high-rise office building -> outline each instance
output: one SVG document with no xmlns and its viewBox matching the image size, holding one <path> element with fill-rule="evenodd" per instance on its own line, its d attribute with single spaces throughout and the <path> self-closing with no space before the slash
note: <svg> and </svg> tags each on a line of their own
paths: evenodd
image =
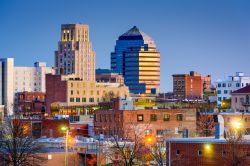
<svg viewBox="0 0 250 166">
<path fill-rule="evenodd" d="M 48 74 L 55 74 L 55 70 L 51 67 L 47 67 L 45 62 L 35 62 L 34 65 L 34 67 L 26 66 L 15 66 L 14 69 L 14 93 L 21 92 L 45 92 L 46 88 L 45 87 L 45 75 Z"/>
<path fill-rule="evenodd" d="M 15 107 L 16 102 L 15 98 L 15 94 L 19 92 L 45 92 L 46 88 L 45 87 L 45 75 L 49 73 L 54 74 L 55 72 L 53 68 L 51 67 L 47 67 L 45 62 L 35 62 L 34 67 L 22 66 L 15 66 L 14 63 L 14 59 L 12 58 L 2 58 L 4 59 L 0 59 L 0 105 L 4 105 L 5 107 L 5 112 L 9 114 L 12 114 Z"/>
<path fill-rule="evenodd" d="M 95 79 L 95 54 L 92 48 L 92 46 L 89 37 L 89 29 L 88 25 L 78 24 L 66 24 L 61 26 L 61 39 L 58 44 L 58 49 L 55 53 L 55 60 L 56 74 L 71 75 L 71 74 L 80 79 L 88 81 L 94 81 Z"/>
<path fill-rule="evenodd" d="M 0 105 L 4 105 L 5 112 L 8 116 L 9 115 L 13 114 L 14 96 L 14 84 L 13 86 L 14 79 L 13 81 L 14 75 L 14 59 L 12 58 L 3 58 L 5 59 L 0 59 L 0 89 L 0 103 L 1 101 Z"/>
<path fill-rule="evenodd" d="M 129 88 L 130 92 L 136 94 L 155 94 L 159 93 L 160 81 L 160 52 L 156 48 L 154 41 L 147 35 L 143 32 L 139 30 L 135 25 L 134 27 L 119 37 L 116 42 L 115 51 L 111 53 L 111 70 L 117 73 L 123 74 L 125 83 Z"/>
</svg>

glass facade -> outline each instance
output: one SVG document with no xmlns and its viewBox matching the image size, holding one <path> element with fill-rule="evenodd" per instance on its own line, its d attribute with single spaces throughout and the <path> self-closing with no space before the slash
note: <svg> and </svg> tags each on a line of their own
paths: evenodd
<svg viewBox="0 0 250 166">
<path fill-rule="evenodd" d="M 156 49 L 154 41 L 148 36 L 144 33 L 140 31 L 137 27 L 134 27 L 125 33 L 121 36 L 119 38 L 116 42 L 115 51 L 111 53 L 111 70 L 117 73 L 123 74 L 125 83 L 129 88 L 130 92 L 136 94 L 155 94 L 159 92 L 160 82 L 160 53 Z"/>
</svg>

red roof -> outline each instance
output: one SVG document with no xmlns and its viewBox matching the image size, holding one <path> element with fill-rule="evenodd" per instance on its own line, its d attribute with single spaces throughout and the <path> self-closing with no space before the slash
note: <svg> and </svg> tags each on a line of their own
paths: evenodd
<svg viewBox="0 0 250 166">
<path fill-rule="evenodd" d="M 250 85 L 249 85 L 245 87 L 244 87 L 233 92 L 234 93 L 250 93 Z"/>
</svg>

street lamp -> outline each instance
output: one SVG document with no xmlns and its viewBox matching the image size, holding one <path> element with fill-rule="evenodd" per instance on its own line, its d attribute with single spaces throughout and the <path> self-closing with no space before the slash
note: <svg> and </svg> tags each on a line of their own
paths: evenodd
<svg viewBox="0 0 250 166">
<path fill-rule="evenodd" d="M 237 130 L 241 129 L 242 127 L 242 123 L 240 121 L 236 120 L 232 122 L 232 127 Z"/>
<path fill-rule="evenodd" d="M 62 129 L 61 130 L 66 133 L 65 140 L 65 166 L 68 166 L 68 137 L 69 133 L 68 135 L 69 131 L 68 127 L 64 126 L 60 128 Z"/>
</svg>

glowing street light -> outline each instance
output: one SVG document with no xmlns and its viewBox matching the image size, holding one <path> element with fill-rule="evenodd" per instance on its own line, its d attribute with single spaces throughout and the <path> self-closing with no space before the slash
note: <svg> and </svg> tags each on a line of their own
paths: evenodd
<svg viewBox="0 0 250 166">
<path fill-rule="evenodd" d="M 236 120 L 232 122 L 232 126 L 233 128 L 238 130 L 242 128 L 242 123 L 239 121 Z"/>
<path fill-rule="evenodd" d="M 154 143 L 154 137 L 151 135 L 147 135 L 145 138 L 145 140 L 146 144 L 150 144 L 150 145 Z"/>
<path fill-rule="evenodd" d="M 65 141 L 65 166 L 68 166 L 68 141 L 70 144 L 71 142 L 72 141 L 69 142 L 68 137 L 69 133 L 68 135 L 69 131 L 68 127 L 64 126 L 60 128 L 62 129 L 61 130 L 65 132 L 66 132 Z"/>
<path fill-rule="evenodd" d="M 205 144 L 205 150 L 209 152 L 210 150 L 211 152 L 211 145 L 209 144 Z"/>
</svg>

